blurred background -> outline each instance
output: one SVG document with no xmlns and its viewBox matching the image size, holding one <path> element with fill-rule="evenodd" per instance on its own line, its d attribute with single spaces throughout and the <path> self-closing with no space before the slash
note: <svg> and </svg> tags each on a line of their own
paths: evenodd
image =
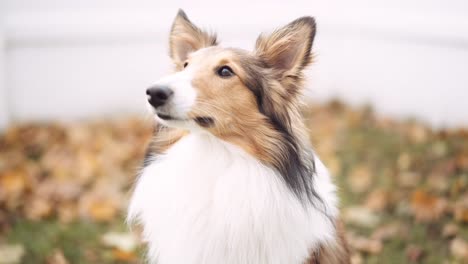
<svg viewBox="0 0 468 264">
<path fill-rule="evenodd" d="M 304 111 L 313 144 L 332 172 L 339 187 L 347 233 L 353 252 L 353 263 L 468 263 L 468 2 L 462 0 L 390 1 L 374 0 L 336 1 L 232 1 L 82 0 L 0 0 L 0 263 L 140 263 L 142 254 L 137 232 L 130 232 L 123 222 L 129 189 L 134 179 L 151 134 L 151 120 L 145 113 L 146 87 L 173 68 L 168 56 L 168 32 L 178 8 L 183 8 L 195 24 L 217 32 L 222 45 L 252 49 L 259 32 L 268 32 L 301 16 L 310 15 L 316 17 L 318 29 L 314 45 L 316 62 L 308 71 L 306 99 L 309 103 Z"/>
</svg>

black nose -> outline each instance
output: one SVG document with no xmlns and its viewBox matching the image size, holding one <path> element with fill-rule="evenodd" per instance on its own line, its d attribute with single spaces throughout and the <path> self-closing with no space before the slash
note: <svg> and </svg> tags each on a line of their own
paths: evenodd
<svg viewBox="0 0 468 264">
<path fill-rule="evenodd" d="M 173 91 L 169 87 L 160 85 L 156 85 L 151 87 L 146 90 L 146 94 L 148 95 L 148 101 L 152 106 L 156 108 L 163 105 L 167 102 L 169 101 L 173 94 Z"/>
</svg>

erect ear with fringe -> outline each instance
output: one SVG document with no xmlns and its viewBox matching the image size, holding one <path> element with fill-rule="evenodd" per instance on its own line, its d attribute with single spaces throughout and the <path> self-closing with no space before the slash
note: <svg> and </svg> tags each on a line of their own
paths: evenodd
<svg viewBox="0 0 468 264">
<path fill-rule="evenodd" d="M 268 65 L 279 73 L 281 77 L 300 77 L 302 69 L 311 63 L 312 57 L 311 50 L 316 30 L 316 26 L 314 18 L 310 17 L 302 17 L 275 31 L 268 36 L 260 35 L 256 42 L 256 54 L 262 58 Z"/>
<path fill-rule="evenodd" d="M 177 65 L 181 65 L 187 58 L 188 54 L 199 49 L 210 46 L 217 45 L 216 34 L 210 34 L 200 29 L 191 22 L 183 10 L 179 9 L 178 13 L 173 23 L 170 34 L 170 56 Z"/>
</svg>

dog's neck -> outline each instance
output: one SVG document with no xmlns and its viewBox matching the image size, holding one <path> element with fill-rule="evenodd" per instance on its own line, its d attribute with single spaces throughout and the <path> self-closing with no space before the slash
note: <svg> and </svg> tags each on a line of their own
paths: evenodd
<svg viewBox="0 0 468 264">
<path fill-rule="evenodd" d="M 331 182 L 327 171 L 319 159 L 315 158 L 316 168 L 313 185 L 323 204 L 320 211 L 311 204 L 304 204 L 288 187 L 275 169 L 266 165 L 239 147 L 205 133 L 192 133 L 185 136 L 167 150 L 167 153 L 157 157 L 146 167 L 142 171 L 130 203 L 129 218 L 136 220 L 143 225 L 145 238 L 149 244 L 151 258 L 160 264 L 171 263 L 300 263 L 308 258 L 310 251 L 321 244 L 332 241 L 335 236 L 334 221 L 337 215 L 335 188 Z"/>
</svg>

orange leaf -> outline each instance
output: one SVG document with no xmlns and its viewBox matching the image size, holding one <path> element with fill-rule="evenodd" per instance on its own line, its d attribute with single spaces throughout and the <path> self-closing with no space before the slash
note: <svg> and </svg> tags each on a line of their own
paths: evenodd
<svg viewBox="0 0 468 264">
<path fill-rule="evenodd" d="M 117 260 L 122 261 L 129 262 L 134 261 L 137 259 L 136 255 L 132 252 L 123 251 L 118 249 L 114 249 L 112 252 L 113 257 Z"/>
<path fill-rule="evenodd" d="M 411 206 L 412 212 L 415 217 L 417 221 L 428 222 L 438 220 L 442 216 L 445 211 L 447 207 L 447 202 L 445 199 L 434 196 L 427 193 L 421 190 L 413 191 L 411 202 Z"/>
</svg>

